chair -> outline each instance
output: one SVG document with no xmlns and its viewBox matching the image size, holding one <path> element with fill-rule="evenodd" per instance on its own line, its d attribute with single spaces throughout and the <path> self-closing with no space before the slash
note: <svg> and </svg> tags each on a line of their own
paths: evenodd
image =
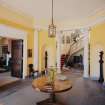
<svg viewBox="0 0 105 105">
<path fill-rule="evenodd" d="M 29 64 L 29 77 L 35 78 L 38 77 L 39 72 L 37 71 L 39 70 L 35 71 L 35 69 L 34 71 L 33 64 Z"/>
</svg>

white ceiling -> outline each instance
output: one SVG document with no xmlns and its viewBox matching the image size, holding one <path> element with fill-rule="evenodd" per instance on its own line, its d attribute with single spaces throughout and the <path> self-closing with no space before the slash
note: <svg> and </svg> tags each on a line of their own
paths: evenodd
<svg viewBox="0 0 105 105">
<path fill-rule="evenodd" d="M 67 23 L 67 20 L 73 22 L 81 20 L 86 18 L 90 16 L 95 14 L 98 11 L 102 10 L 105 6 L 105 0 L 54 0 L 54 19 L 58 22 L 59 20 L 59 22 L 63 21 L 62 22 L 66 21 Z M 34 17 L 38 22 L 41 21 L 49 21 L 51 16 L 51 0 L 0 0 L 0 4 L 13 9 L 19 12 L 21 12 L 30 16 Z"/>
</svg>

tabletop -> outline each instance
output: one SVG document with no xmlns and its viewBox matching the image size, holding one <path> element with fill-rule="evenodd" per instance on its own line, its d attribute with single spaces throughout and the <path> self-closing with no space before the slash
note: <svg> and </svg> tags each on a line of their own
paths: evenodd
<svg viewBox="0 0 105 105">
<path fill-rule="evenodd" d="M 72 84 L 70 80 L 66 79 L 68 80 L 61 80 L 55 79 L 54 83 L 54 87 L 53 90 L 49 88 L 47 84 L 48 84 L 48 77 L 44 76 L 38 78 L 34 80 L 33 79 L 32 86 L 34 89 L 37 89 L 43 92 L 49 93 L 53 92 L 52 91 L 56 93 L 63 92 L 64 92 L 72 88 Z"/>
</svg>

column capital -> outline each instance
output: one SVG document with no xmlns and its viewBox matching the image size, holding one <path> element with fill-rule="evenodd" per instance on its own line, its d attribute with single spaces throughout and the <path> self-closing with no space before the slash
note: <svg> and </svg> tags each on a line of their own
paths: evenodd
<svg viewBox="0 0 105 105">
<path fill-rule="evenodd" d="M 56 34 L 56 41 L 59 42 L 61 41 L 62 35 L 63 35 L 61 31 L 58 31 Z"/>
<path fill-rule="evenodd" d="M 36 32 L 38 32 L 42 30 L 40 28 L 36 28 L 35 31 Z"/>
<path fill-rule="evenodd" d="M 83 75 L 83 78 L 89 78 L 89 73 L 87 73 Z"/>
<path fill-rule="evenodd" d="M 87 32 L 87 34 L 91 31 L 91 27 L 87 27 L 89 28 L 84 28 L 80 29 L 82 34 L 86 34 Z"/>
<path fill-rule="evenodd" d="M 38 31 L 43 30 L 48 30 L 48 27 L 40 25 L 41 24 L 37 24 L 34 26 L 35 30 L 40 30 Z"/>
<path fill-rule="evenodd" d="M 61 30 L 62 31 L 57 31 L 57 35 L 63 35 L 63 31 Z"/>
</svg>

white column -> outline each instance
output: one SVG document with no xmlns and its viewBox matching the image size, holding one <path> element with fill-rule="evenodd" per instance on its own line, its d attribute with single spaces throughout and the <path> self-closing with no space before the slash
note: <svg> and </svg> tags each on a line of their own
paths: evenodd
<svg viewBox="0 0 105 105">
<path fill-rule="evenodd" d="M 62 36 L 61 32 L 58 32 L 56 37 L 57 45 L 57 62 L 56 60 L 57 64 L 57 73 L 61 73 L 61 34 Z"/>
<path fill-rule="evenodd" d="M 28 73 L 27 72 L 27 59 L 26 61 L 27 55 L 27 38 L 26 36 L 23 40 L 23 79 L 25 79 L 25 77 L 26 77 Z"/>
<path fill-rule="evenodd" d="M 89 30 L 85 30 L 84 33 L 84 37 L 83 42 L 84 40 L 83 44 L 84 42 L 84 55 L 83 59 L 84 67 L 84 72 L 83 76 L 84 78 L 88 78 L 89 76 Z"/>
<path fill-rule="evenodd" d="M 38 30 L 35 30 L 34 35 L 34 69 L 37 70 L 38 70 L 38 63 L 39 65 L 38 60 L 38 52 L 39 54 L 38 49 L 38 38 L 39 40 L 38 36 L 38 32 L 39 34 Z"/>
</svg>

